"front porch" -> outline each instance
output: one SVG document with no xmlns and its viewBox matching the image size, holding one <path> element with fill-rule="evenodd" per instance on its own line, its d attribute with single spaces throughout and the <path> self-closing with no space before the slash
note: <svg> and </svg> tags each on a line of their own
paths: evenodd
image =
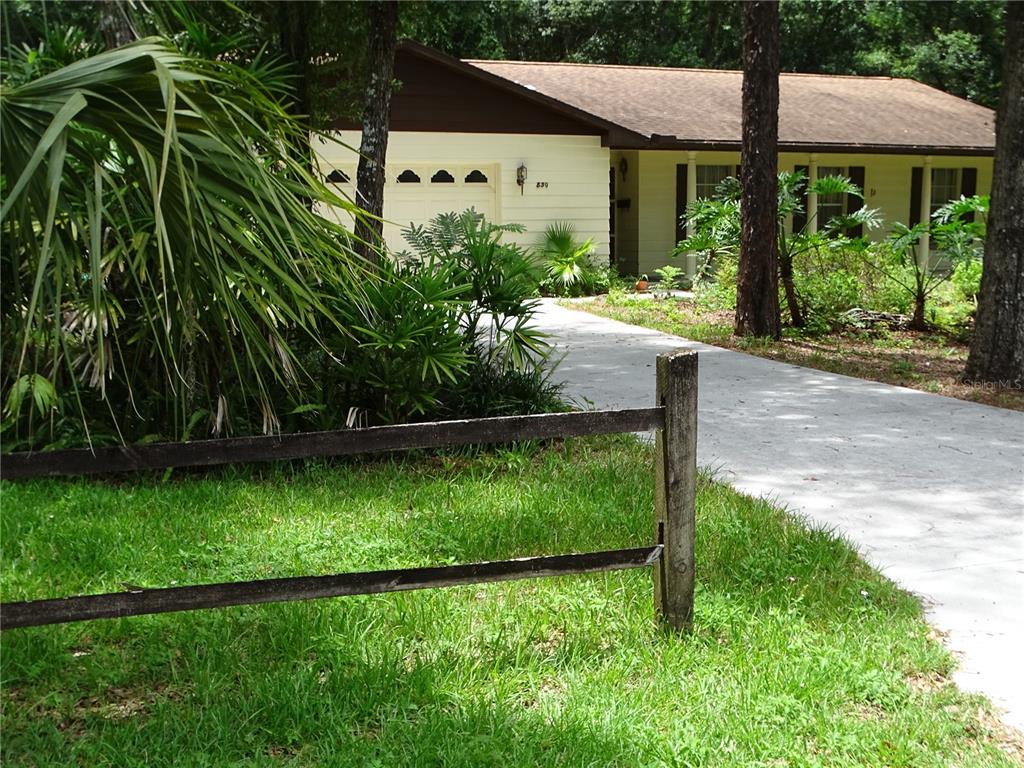
<svg viewBox="0 0 1024 768">
<path fill-rule="evenodd" d="M 665 264 L 683 267 L 691 277 L 696 271 L 695 256 L 671 257 L 675 244 L 686 235 L 679 218 L 691 201 L 712 195 L 719 180 L 737 173 L 740 159 L 739 151 L 633 150 L 610 150 L 611 179 L 610 238 L 615 262 L 621 274 L 650 274 Z M 988 194 L 991 188 L 992 158 L 978 156 L 786 152 L 779 155 L 779 170 L 803 169 L 810 179 L 837 173 L 848 176 L 864 187 L 864 206 L 878 209 L 885 225 L 866 234 L 875 241 L 884 238 L 892 222 L 912 223 L 927 219 L 934 208 L 961 195 Z M 808 213 L 818 210 L 818 216 L 809 217 L 808 228 L 833 213 L 843 212 L 851 200 L 816 200 L 812 195 L 807 201 Z M 787 231 L 792 231 L 793 221 L 786 220 Z M 923 253 L 927 253 L 928 241 L 922 243 Z"/>
</svg>

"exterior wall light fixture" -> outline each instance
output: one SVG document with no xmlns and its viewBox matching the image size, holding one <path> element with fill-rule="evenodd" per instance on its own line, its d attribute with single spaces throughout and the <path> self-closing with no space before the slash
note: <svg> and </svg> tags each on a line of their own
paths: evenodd
<svg viewBox="0 0 1024 768">
<path fill-rule="evenodd" d="M 528 173 L 525 163 L 520 163 L 516 170 L 516 184 L 520 187 L 521 195 L 523 195 Z"/>
</svg>

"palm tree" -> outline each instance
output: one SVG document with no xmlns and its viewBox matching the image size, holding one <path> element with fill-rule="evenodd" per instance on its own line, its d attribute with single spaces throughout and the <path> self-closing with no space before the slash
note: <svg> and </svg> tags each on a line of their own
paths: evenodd
<svg viewBox="0 0 1024 768">
<path fill-rule="evenodd" d="M 154 418 L 165 426 L 164 437 L 184 437 L 206 416 L 216 431 L 230 427 L 229 407 L 245 403 L 267 432 L 277 427 L 274 389 L 297 390 L 306 382 L 300 349 L 317 344 L 323 326 L 335 323 L 326 308 L 327 297 L 359 298 L 360 263 L 353 255 L 349 232 L 306 207 L 305 200 L 356 210 L 349 201 L 338 198 L 285 151 L 298 140 L 308 141 L 307 129 L 286 114 L 280 72 L 259 62 L 254 69 L 184 56 L 161 39 L 150 38 L 40 74 L 27 65 L 11 67 L 0 89 L 4 195 L 1 217 L 3 236 L 3 388 L 7 398 L 5 428 L 33 432 L 40 417 L 58 418 L 58 404 L 75 404 L 84 423 L 87 408 L 103 407 L 121 438 L 130 437 L 121 426 Z"/>
</svg>

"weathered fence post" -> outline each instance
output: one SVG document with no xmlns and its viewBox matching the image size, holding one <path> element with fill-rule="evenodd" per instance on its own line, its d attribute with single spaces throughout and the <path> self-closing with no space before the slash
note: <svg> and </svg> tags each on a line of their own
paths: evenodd
<svg viewBox="0 0 1024 768">
<path fill-rule="evenodd" d="M 656 516 L 658 543 L 665 545 L 655 573 L 655 601 L 662 620 L 675 629 L 690 629 L 693 617 L 696 474 L 698 357 L 696 351 L 681 349 L 659 355 L 657 359 L 657 404 L 665 408 L 665 427 L 656 432 Z"/>
</svg>

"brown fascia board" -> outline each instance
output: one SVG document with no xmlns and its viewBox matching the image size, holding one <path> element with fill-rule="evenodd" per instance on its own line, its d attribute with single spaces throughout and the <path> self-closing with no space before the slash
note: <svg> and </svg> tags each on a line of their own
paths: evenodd
<svg viewBox="0 0 1024 768">
<path fill-rule="evenodd" d="M 602 136 L 602 144 L 606 146 L 633 141 L 640 142 L 647 142 L 647 137 L 598 116 L 564 103 L 559 100 L 477 67 L 430 47 L 410 39 L 403 39 L 398 45 L 400 49 L 521 97 L 595 128 L 595 133 Z"/>
<path fill-rule="evenodd" d="M 890 145 L 856 144 L 836 144 L 822 143 L 812 144 L 779 142 L 778 147 L 779 152 L 818 152 L 836 154 L 869 154 L 963 156 L 994 156 L 994 147 L 974 146 Z M 646 150 L 741 151 L 741 142 L 718 141 L 697 141 L 681 139 L 673 136 L 655 134 L 649 138 L 638 142 L 630 140 L 625 142 L 612 141 L 609 146 L 613 149 Z"/>
</svg>

